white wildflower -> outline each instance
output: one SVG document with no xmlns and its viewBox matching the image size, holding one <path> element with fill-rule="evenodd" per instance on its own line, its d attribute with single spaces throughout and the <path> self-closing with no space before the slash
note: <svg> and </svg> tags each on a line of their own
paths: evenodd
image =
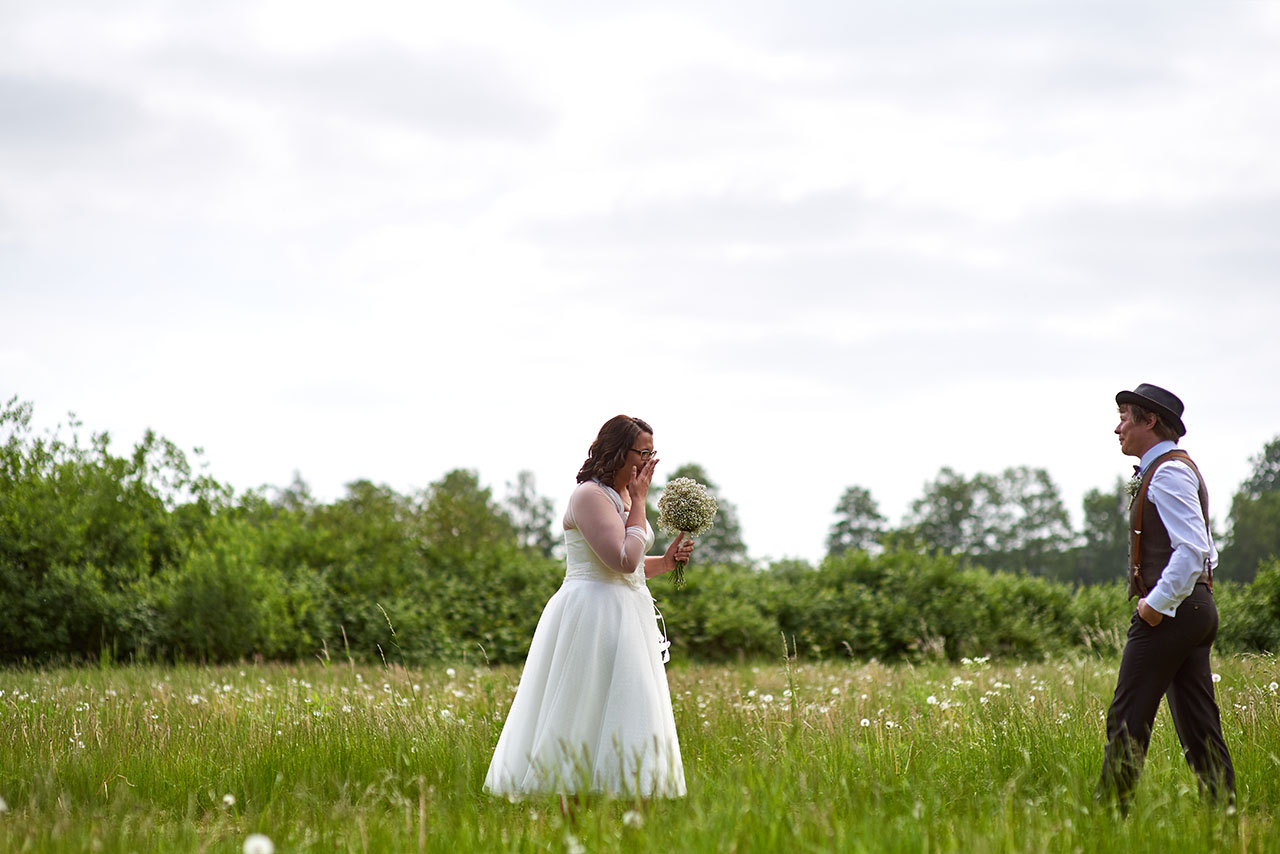
<svg viewBox="0 0 1280 854">
<path fill-rule="evenodd" d="M 456 670 L 452 667 L 446 668 L 446 675 L 450 678 L 454 678 L 456 675 Z"/>
<path fill-rule="evenodd" d="M 927 704 L 932 705 L 938 705 L 939 701 L 935 695 L 929 695 L 926 700 Z"/>
<path fill-rule="evenodd" d="M 232 807 L 236 804 L 236 799 L 232 793 L 228 793 L 224 795 L 222 799 L 224 806 L 228 807 Z"/>
<path fill-rule="evenodd" d="M 626 826 L 638 829 L 644 826 L 644 819 L 641 813 L 633 809 L 623 814 L 622 819 L 622 823 Z"/>
<path fill-rule="evenodd" d="M 259 833 L 255 833 L 249 835 L 245 840 L 243 846 L 243 854 L 274 854 L 274 845 L 271 839 L 266 835 Z"/>
<path fill-rule="evenodd" d="M 566 834 L 565 841 L 566 852 L 569 854 L 585 854 L 587 848 L 572 834 Z"/>
</svg>

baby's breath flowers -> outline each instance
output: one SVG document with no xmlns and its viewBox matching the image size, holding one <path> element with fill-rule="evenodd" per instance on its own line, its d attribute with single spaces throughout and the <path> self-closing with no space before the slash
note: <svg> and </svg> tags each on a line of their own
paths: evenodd
<svg viewBox="0 0 1280 854">
<path fill-rule="evenodd" d="M 1126 485 L 1126 491 L 1128 495 L 1130 506 L 1136 497 L 1141 485 L 1142 478 L 1140 472 L 1136 470 Z"/>
<path fill-rule="evenodd" d="M 711 528 L 718 509 L 716 498 L 708 492 L 705 486 L 690 478 L 680 477 L 668 482 L 658 501 L 658 525 L 665 533 L 674 535 L 682 532 L 690 536 L 698 536 Z M 677 561 L 672 576 L 676 588 L 682 588 L 685 583 L 684 571 L 685 561 Z"/>
</svg>

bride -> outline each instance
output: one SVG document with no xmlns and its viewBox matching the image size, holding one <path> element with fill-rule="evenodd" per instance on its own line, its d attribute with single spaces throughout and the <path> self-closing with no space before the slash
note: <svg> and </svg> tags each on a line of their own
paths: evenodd
<svg viewBox="0 0 1280 854">
<path fill-rule="evenodd" d="M 645 579 L 673 570 L 676 561 L 687 561 L 695 544 L 680 534 L 662 556 L 645 557 L 655 538 L 646 521 L 646 497 L 656 465 L 652 428 L 641 420 L 620 414 L 605 423 L 588 451 L 563 521 L 568 564 L 562 586 L 549 600 L 538 623 L 520 682 L 484 782 L 487 792 L 512 797 L 535 793 L 603 792 L 608 794 L 679 797 L 687 792 L 665 669 L 666 645 Z"/>
</svg>

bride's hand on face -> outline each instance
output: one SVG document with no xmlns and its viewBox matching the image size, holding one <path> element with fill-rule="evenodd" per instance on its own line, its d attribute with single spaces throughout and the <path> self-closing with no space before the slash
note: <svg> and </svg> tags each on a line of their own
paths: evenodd
<svg viewBox="0 0 1280 854">
<path fill-rule="evenodd" d="M 632 466 L 630 479 L 627 484 L 627 489 L 634 503 L 636 501 L 644 502 L 658 461 L 657 457 L 652 457 L 639 467 Z"/>
</svg>

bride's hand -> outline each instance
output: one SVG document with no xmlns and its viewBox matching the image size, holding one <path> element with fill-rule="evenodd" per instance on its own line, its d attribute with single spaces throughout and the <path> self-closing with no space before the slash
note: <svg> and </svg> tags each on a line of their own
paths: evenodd
<svg viewBox="0 0 1280 854">
<path fill-rule="evenodd" d="M 643 503 L 646 499 L 649 486 L 659 458 L 652 457 L 638 468 L 633 466 L 631 470 L 631 474 L 626 487 L 632 499 L 633 506 L 636 501 Z"/>
<path fill-rule="evenodd" d="M 677 562 L 688 563 L 696 543 L 683 532 L 680 532 L 677 537 L 668 547 L 664 555 L 664 559 L 669 570 L 674 569 Z"/>
</svg>

